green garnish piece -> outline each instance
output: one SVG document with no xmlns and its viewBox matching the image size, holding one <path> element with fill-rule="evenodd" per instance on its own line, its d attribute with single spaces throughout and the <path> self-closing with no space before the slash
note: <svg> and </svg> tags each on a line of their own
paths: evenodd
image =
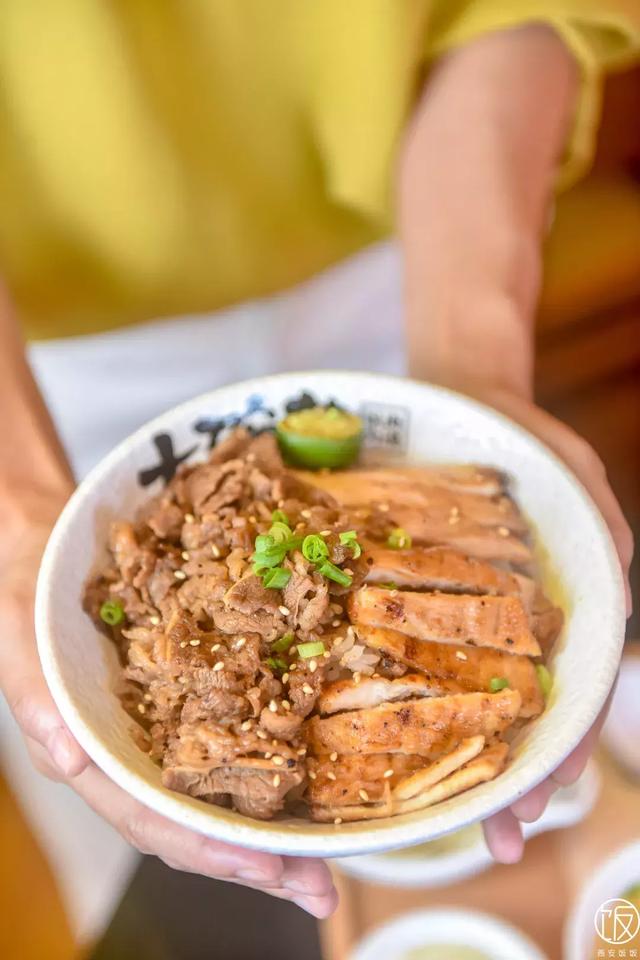
<svg viewBox="0 0 640 960">
<path fill-rule="evenodd" d="M 546 700 L 550 694 L 553 687 L 553 678 L 547 667 L 542 664 L 537 664 L 535 667 L 539 685 L 545 699 Z"/>
<path fill-rule="evenodd" d="M 640 901 L 640 883 L 637 883 L 626 890 L 624 894 L 623 893 L 623 898 L 632 901 Z"/>
<path fill-rule="evenodd" d="M 263 575 L 262 579 L 264 587 L 271 589 L 282 589 L 287 585 L 291 577 L 291 570 L 283 567 L 276 567 L 266 571 Z"/>
<path fill-rule="evenodd" d="M 357 531 L 353 530 L 342 532 L 339 535 L 340 544 L 348 546 L 352 549 L 353 559 L 358 559 L 362 553 L 362 549 L 357 539 Z"/>
<path fill-rule="evenodd" d="M 266 661 L 267 666 L 274 672 L 286 672 L 288 668 L 288 664 L 282 658 L 278 657 L 269 657 Z"/>
<path fill-rule="evenodd" d="M 278 526 L 274 524 L 277 528 L 276 535 L 284 537 L 283 527 L 288 531 L 287 537 L 277 542 L 271 533 L 257 535 L 255 542 L 255 551 L 251 558 L 253 562 L 253 570 L 256 574 L 260 575 L 267 569 L 279 566 L 285 558 L 288 552 L 298 548 L 301 542 L 301 538 L 292 536 L 290 529 L 283 524 Z"/>
<path fill-rule="evenodd" d="M 385 582 L 383 583 L 376 583 L 375 586 L 382 589 L 391 590 L 397 590 L 398 588 L 397 584 L 393 582 Z"/>
<path fill-rule="evenodd" d="M 335 582 L 343 586 L 350 586 L 352 583 L 352 577 L 347 574 L 333 563 L 327 560 L 318 565 L 318 570 L 322 575 Z"/>
<path fill-rule="evenodd" d="M 360 417 L 342 410 L 334 406 L 324 407 L 319 406 L 291 413 L 276 426 L 276 434 L 285 459 L 296 465 L 313 469 L 346 467 L 355 461 L 359 453 L 363 432 L 363 423 Z"/>
<path fill-rule="evenodd" d="M 390 533 L 387 540 L 387 545 L 393 549 L 407 549 L 411 547 L 412 543 L 412 539 L 405 529 L 401 528 L 394 528 Z"/>
<path fill-rule="evenodd" d="M 489 683 L 489 689 L 491 693 L 496 693 L 510 686 L 507 679 L 503 677 L 492 677 Z"/>
<path fill-rule="evenodd" d="M 327 545 L 322 536 L 315 534 L 310 534 L 304 537 L 301 550 L 304 557 L 310 562 L 315 564 L 319 564 L 329 556 L 329 550 Z"/>
<path fill-rule="evenodd" d="M 298 644 L 297 649 L 300 658 L 305 659 L 321 656 L 325 651 L 325 647 L 323 641 L 317 641 L 315 642 L 311 642 L 300 644 Z"/>
<path fill-rule="evenodd" d="M 291 529 L 288 524 L 282 521 L 275 521 L 270 528 L 268 535 L 272 537 L 275 544 L 283 544 L 290 540 L 293 534 Z"/>
<path fill-rule="evenodd" d="M 277 509 L 272 512 L 272 516 L 271 518 L 273 523 L 283 523 L 290 526 L 290 522 L 288 517 L 281 509 Z"/>
<path fill-rule="evenodd" d="M 293 632 L 288 632 L 277 640 L 271 644 L 271 651 L 275 653 L 283 653 L 289 650 L 295 639 Z"/>
<path fill-rule="evenodd" d="M 99 614 L 101 619 L 107 624 L 111 626 L 116 626 L 123 622 L 125 617 L 124 607 L 120 601 L 111 599 L 105 601 L 100 608 Z"/>
</svg>

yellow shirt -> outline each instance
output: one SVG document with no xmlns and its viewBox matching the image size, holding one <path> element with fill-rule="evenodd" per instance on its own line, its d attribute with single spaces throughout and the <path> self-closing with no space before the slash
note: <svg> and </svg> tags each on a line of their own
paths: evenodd
<svg viewBox="0 0 640 960">
<path fill-rule="evenodd" d="M 640 46 L 637 0 L 282 0 L 0 0 L 0 270 L 12 289 L 29 335 L 38 338 L 90 332 L 161 315 L 214 308 L 290 285 L 388 232 L 391 224 L 390 186 L 394 152 L 426 64 L 441 53 L 490 30 L 533 20 L 551 22 L 561 33 L 584 67 L 583 91 L 563 172 L 564 180 L 575 178 L 589 160 L 597 112 L 599 75 L 604 68 L 626 62 Z"/>
</svg>

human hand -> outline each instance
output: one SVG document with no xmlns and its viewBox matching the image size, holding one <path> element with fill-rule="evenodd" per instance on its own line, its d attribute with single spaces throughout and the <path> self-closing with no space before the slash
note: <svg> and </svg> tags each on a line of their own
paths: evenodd
<svg viewBox="0 0 640 960">
<path fill-rule="evenodd" d="M 593 449 L 570 428 L 522 397 L 505 390 L 474 390 L 474 395 L 520 424 L 541 440 L 565 462 L 584 486 L 605 519 L 617 549 L 623 573 L 628 615 L 631 611 L 631 595 L 629 581 L 629 569 L 633 552 L 633 537 L 614 494 L 608 482 L 604 465 Z M 557 789 L 574 783 L 580 775 L 596 745 L 609 705 L 608 700 L 595 724 L 568 758 L 544 781 L 510 807 L 490 818 L 483 824 L 486 842 L 494 858 L 499 862 L 512 863 L 520 859 L 524 850 L 521 822 L 534 822 L 542 815 L 550 798 Z"/>
<path fill-rule="evenodd" d="M 0 571 L 0 619 L 4 628 L 4 639 L 0 647 L 0 687 L 23 733 L 33 763 L 44 776 L 66 783 L 141 853 L 156 855 L 173 868 L 239 883 L 294 902 L 319 919 L 328 916 L 337 905 L 337 897 L 327 865 L 321 860 L 282 857 L 248 850 L 213 840 L 186 829 L 151 811 L 113 783 L 90 759 L 70 734 L 56 708 L 41 671 L 33 629 L 33 606 L 35 581 L 40 558 L 51 528 L 70 489 L 58 496 L 32 494 L 0 497 Z"/>
</svg>

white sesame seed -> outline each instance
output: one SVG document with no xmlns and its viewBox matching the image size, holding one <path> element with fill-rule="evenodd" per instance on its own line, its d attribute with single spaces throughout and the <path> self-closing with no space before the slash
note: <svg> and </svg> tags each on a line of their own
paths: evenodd
<svg viewBox="0 0 640 960">
<path fill-rule="evenodd" d="M 284 499 L 280 499 L 279 501 L 278 499 L 277 505 L 280 509 L 284 506 L 285 502 L 285 500 Z"/>
<path fill-rule="evenodd" d="M 187 576 L 185 572 L 182 570 L 178 570 L 174 571 L 174 577 L 179 580 L 185 580 Z"/>
<path fill-rule="evenodd" d="M 256 730 L 256 735 L 259 739 L 264 740 L 268 739 L 267 735 L 264 731 L 260 730 Z"/>
<path fill-rule="evenodd" d="M 184 517 L 184 519 L 187 524 L 191 524 L 194 523 L 195 519 L 194 515 L 190 513 L 186 513 Z"/>
<path fill-rule="evenodd" d="M 458 659 L 462 661 L 467 661 L 468 658 L 466 654 L 462 651 L 457 651 L 455 655 L 457 659 Z"/>
<path fill-rule="evenodd" d="M 455 515 L 450 515 L 448 521 L 449 525 L 455 525 L 460 522 L 459 521 L 459 517 Z"/>
<path fill-rule="evenodd" d="M 184 648 L 187 646 L 187 642 L 185 641 L 180 642 L 180 648 Z"/>
<path fill-rule="evenodd" d="M 273 755 L 272 752 L 266 752 L 264 755 L 267 760 L 271 759 Z"/>
<path fill-rule="evenodd" d="M 269 704 L 268 707 L 269 711 L 273 713 L 276 713 L 278 708 L 277 705 L 276 701 L 272 699 Z"/>
<path fill-rule="evenodd" d="M 307 749 L 306 747 L 302 747 L 297 750 L 297 755 L 299 756 L 303 756 L 307 753 Z"/>
<path fill-rule="evenodd" d="M 335 762 L 337 760 L 338 756 L 337 751 L 336 753 L 335 751 L 330 754 L 330 760 Z"/>
<path fill-rule="evenodd" d="M 300 514 L 303 518 L 307 519 L 311 518 L 311 511 L 307 509 L 305 509 L 300 512 Z"/>
<path fill-rule="evenodd" d="M 213 555 L 215 558 L 219 558 L 221 554 L 221 552 L 219 548 L 216 544 L 211 544 L 211 551 Z"/>
<path fill-rule="evenodd" d="M 361 673 L 357 671 L 353 673 L 353 678 L 354 682 L 356 685 L 360 683 L 361 679 Z"/>
<path fill-rule="evenodd" d="M 213 653 L 217 652 L 220 648 L 220 643 L 215 643 L 210 648 L 212 653 Z"/>
<path fill-rule="evenodd" d="M 152 697 L 149 693 L 145 693 L 144 696 L 144 700 L 147 702 L 152 702 Z"/>
<path fill-rule="evenodd" d="M 140 714 L 145 714 L 146 710 L 146 707 L 142 703 L 138 704 L 137 709 Z"/>
<path fill-rule="evenodd" d="M 246 643 L 246 639 L 245 637 L 241 637 L 236 641 L 235 646 L 236 650 L 238 650 L 242 648 Z"/>
<path fill-rule="evenodd" d="M 389 768 L 384 772 L 383 777 L 385 778 L 389 778 L 394 775 L 392 774 L 394 773 L 393 769 Z"/>
<path fill-rule="evenodd" d="M 508 528 L 504 526 L 500 526 L 499 528 L 498 526 L 498 533 L 501 537 L 506 538 L 510 536 L 510 532 Z"/>
<path fill-rule="evenodd" d="M 329 771 L 327 774 L 327 778 L 330 780 L 335 781 L 337 778 L 335 774 L 333 771 Z"/>
<path fill-rule="evenodd" d="M 337 816 L 339 817 L 335 817 L 333 822 L 334 822 L 335 825 L 339 825 L 343 822 L 341 817 Z"/>
<path fill-rule="evenodd" d="M 334 619 L 336 620 L 332 621 L 332 627 L 334 627 L 336 628 L 340 626 L 341 622 L 339 619 Z"/>
<path fill-rule="evenodd" d="M 359 791 L 359 795 L 362 800 L 366 802 L 368 802 L 369 798 L 369 796 L 366 790 L 364 789 L 360 789 Z"/>
<path fill-rule="evenodd" d="M 256 458 L 254 453 L 248 453 L 245 458 L 247 463 L 251 463 L 255 461 Z"/>
<path fill-rule="evenodd" d="M 284 605 L 282 605 L 278 608 L 280 613 L 284 616 L 289 616 L 290 612 L 289 608 Z"/>
<path fill-rule="evenodd" d="M 184 676 L 182 676 L 179 678 L 179 682 L 184 685 L 188 684 L 189 682 L 189 678 Z"/>
<path fill-rule="evenodd" d="M 251 515 L 250 517 L 249 515 L 249 522 L 253 524 L 257 523 L 257 519 L 255 515 Z"/>
<path fill-rule="evenodd" d="M 312 674 L 316 671 L 317 667 L 317 663 L 315 659 L 311 659 L 309 663 L 309 670 Z"/>
<path fill-rule="evenodd" d="M 316 773 L 312 771 L 308 771 L 308 775 L 309 779 L 314 780 L 315 780 L 317 775 Z"/>
<path fill-rule="evenodd" d="M 193 639 L 190 641 L 189 642 L 191 646 L 196 647 L 200 645 L 200 640 L 196 638 L 197 639 Z"/>
<path fill-rule="evenodd" d="M 344 573 L 349 576 L 353 576 L 353 570 L 349 568 L 346 567 L 342 569 Z"/>
<path fill-rule="evenodd" d="M 378 507 L 381 512 L 388 512 L 390 508 L 388 504 L 383 503 L 378 505 Z"/>
<path fill-rule="evenodd" d="M 327 529 L 328 530 L 324 530 L 320 531 L 320 536 L 321 536 L 325 537 L 330 535 L 331 534 L 331 530 Z"/>
<path fill-rule="evenodd" d="M 241 724 L 240 727 L 241 730 L 246 732 L 246 731 L 250 730 L 253 724 L 252 720 L 248 719 Z"/>
<path fill-rule="evenodd" d="M 308 683 L 304 683 L 302 687 L 303 694 L 304 693 L 308 695 L 312 695 L 314 692 L 313 688 Z"/>
<path fill-rule="evenodd" d="M 160 617 L 155 615 L 148 618 L 150 619 L 150 623 L 154 626 L 156 626 L 160 624 Z"/>
<path fill-rule="evenodd" d="M 273 762 L 276 766 L 280 766 L 284 764 L 284 759 L 283 757 L 279 755 L 275 755 L 273 758 Z"/>
<path fill-rule="evenodd" d="M 224 663 L 223 661 L 219 661 L 214 665 L 213 669 L 215 672 L 219 672 L 223 670 L 224 668 Z"/>
<path fill-rule="evenodd" d="M 279 745 L 278 741 L 275 737 L 271 742 L 273 747 L 277 748 Z"/>
<path fill-rule="evenodd" d="M 186 561 L 188 561 L 190 559 L 190 555 L 188 551 L 187 552 L 186 550 L 181 553 L 181 557 Z"/>
<path fill-rule="evenodd" d="M 450 514 L 452 516 L 458 516 L 460 513 L 459 507 L 455 505 L 451 507 Z"/>
<path fill-rule="evenodd" d="M 282 676 L 281 680 L 284 684 L 288 683 L 289 679 L 289 673 L 285 672 Z"/>
<path fill-rule="evenodd" d="M 326 651 L 322 654 L 323 658 L 324 659 L 329 659 L 331 655 L 329 651 Z"/>
<path fill-rule="evenodd" d="M 284 699 L 282 701 L 282 706 L 285 711 L 290 711 L 291 709 L 291 705 L 289 701 Z"/>
<path fill-rule="evenodd" d="M 280 785 L 281 779 L 281 778 L 279 774 L 275 774 L 272 781 L 274 787 L 278 787 Z"/>
<path fill-rule="evenodd" d="M 333 603 L 329 606 L 333 613 L 340 615 L 343 613 L 342 607 L 337 603 Z"/>
</svg>

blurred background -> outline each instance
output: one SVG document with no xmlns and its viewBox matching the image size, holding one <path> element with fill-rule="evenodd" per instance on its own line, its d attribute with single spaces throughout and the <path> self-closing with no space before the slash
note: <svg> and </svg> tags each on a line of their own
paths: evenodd
<svg viewBox="0 0 640 960">
<path fill-rule="evenodd" d="M 389 871 L 390 879 L 380 882 L 381 864 L 360 868 L 370 879 L 355 878 L 337 868 L 342 899 L 338 913 L 318 929 L 299 909 L 252 892 L 195 877 L 180 877 L 148 858 L 136 872 L 104 938 L 97 944 L 77 943 L 62 897 L 36 841 L 22 817 L 6 782 L 0 779 L 0 956 L 14 960 L 68 960 L 82 956 L 102 958 L 201 958 L 314 958 L 344 960 L 360 939 L 379 922 L 414 907 L 450 905 L 482 908 L 524 929 L 552 960 L 563 958 L 562 932 L 580 890 L 608 855 L 640 835 L 640 768 L 629 755 L 621 764 L 619 730 L 612 728 L 597 760 L 597 767 L 560 815 L 580 822 L 541 834 L 529 841 L 523 862 L 515 867 L 479 865 L 480 874 L 436 887 L 403 889 L 397 863 Z M 546 253 L 546 275 L 537 328 L 537 393 L 539 402 L 590 441 L 606 463 L 612 485 L 638 538 L 640 529 L 640 70 L 636 69 L 608 79 L 597 159 L 590 175 L 560 198 Z M 640 636 L 640 564 L 636 557 L 632 573 L 636 610 L 629 626 L 628 658 L 640 664 L 640 648 L 633 639 Z M 621 710 L 633 711 L 633 682 L 623 687 Z M 436 850 L 413 854 L 429 863 L 439 855 Z M 618 726 L 632 736 L 625 714 Z M 101 864 L 95 863 L 97 883 Z"/>
</svg>

